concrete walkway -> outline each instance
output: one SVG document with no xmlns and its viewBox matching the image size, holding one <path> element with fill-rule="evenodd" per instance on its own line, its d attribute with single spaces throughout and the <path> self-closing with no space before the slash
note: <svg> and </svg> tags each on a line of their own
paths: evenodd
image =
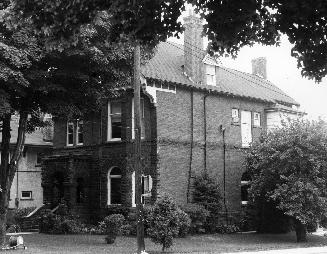
<svg viewBox="0 0 327 254">
<path fill-rule="evenodd" d="M 260 251 L 242 252 L 237 252 L 237 253 L 238 254 L 303 254 L 327 254 L 327 247 L 310 247 L 306 248 L 300 248 L 290 249 L 278 250 Z M 224 254 L 231 254 L 233 253 L 223 253 Z M 213 254 L 215 253 L 211 253 L 209 254 Z M 236 254 L 236 253 L 234 253 L 232 254 Z"/>
</svg>

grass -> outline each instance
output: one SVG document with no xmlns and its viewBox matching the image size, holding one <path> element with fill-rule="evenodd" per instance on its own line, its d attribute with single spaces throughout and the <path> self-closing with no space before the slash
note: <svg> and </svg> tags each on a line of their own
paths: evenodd
<svg viewBox="0 0 327 254">
<path fill-rule="evenodd" d="M 327 238 L 322 236 L 308 235 L 308 242 L 299 244 L 295 242 L 295 237 L 294 233 L 274 235 L 268 234 L 243 234 L 221 235 L 211 235 L 189 236 L 185 238 L 176 239 L 172 248 L 168 250 L 168 253 L 219 253 L 228 252 L 251 251 L 265 250 L 323 246 L 327 245 Z M 24 235 L 24 242 L 29 249 L 25 250 L 7 251 L 7 253 L 42 254 L 71 254 L 84 253 L 101 254 L 107 253 L 135 253 L 136 247 L 136 239 L 132 237 L 118 237 L 113 245 L 108 245 L 104 243 L 104 236 L 92 235 L 55 235 L 33 234 L 31 235 Z M 151 242 L 149 238 L 145 241 L 147 253 L 160 253 L 161 247 Z"/>
</svg>

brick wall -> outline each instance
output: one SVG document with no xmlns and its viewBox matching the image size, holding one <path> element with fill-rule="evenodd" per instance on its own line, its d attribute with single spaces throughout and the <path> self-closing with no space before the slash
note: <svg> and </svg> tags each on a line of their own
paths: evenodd
<svg viewBox="0 0 327 254">
<path fill-rule="evenodd" d="M 127 91 L 125 95 L 119 100 L 122 102 L 122 141 L 107 141 L 107 123 L 108 109 L 106 103 L 102 108 L 102 113 L 95 114 L 84 119 L 84 145 L 80 146 L 66 147 L 66 127 L 67 119 L 55 119 L 54 148 L 52 155 L 47 158 L 43 166 L 43 182 L 45 201 L 51 202 L 52 189 L 51 182 L 51 174 L 57 170 L 64 172 L 66 177 L 68 172 L 70 172 L 68 198 L 74 211 L 92 220 L 96 220 L 106 214 L 108 207 L 108 172 L 112 167 L 116 167 L 120 168 L 122 175 L 121 183 L 122 199 L 123 204 L 130 207 L 132 206 L 132 188 L 133 156 L 132 121 L 132 95 L 131 91 Z M 153 180 L 152 196 L 146 200 L 147 203 L 155 201 L 156 197 L 157 189 L 156 185 L 157 181 L 156 138 L 156 109 L 147 96 L 142 96 L 144 99 L 144 117 L 145 137 L 142 141 L 142 170 L 145 175 L 151 175 Z M 87 206 L 76 203 L 76 181 L 78 177 L 84 177 L 87 181 Z M 84 157 L 84 163 L 77 162 Z"/>
<path fill-rule="evenodd" d="M 255 140 L 265 128 L 264 115 L 265 104 L 258 102 L 232 97 L 227 97 L 215 94 L 207 94 L 203 92 L 192 92 L 188 89 L 184 89 L 178 88 L 176 94 L 161 92 L 157 92 L 157 113 L 158 153 L 159 193 L 167 192 L 174 197 L 180 205 L 186 202 L 189 172 L 191 167 L 191 178 L 199 174 L 206 169 L 209 174 L 214 177 L 221 187 L 221 192 L 223 189 L 223 143 L 222 134 L 220 130 L 220 124 L 225 130 L 226 152 L 226 194 L 228 210 L 240 210 L 240 182 L 242 173 L 244 170 L 243 162 L 245 149 L 241 147 L 241 125 L 232 124 L 231 112 L 233 108 L 261 113 L 262 127 L 252 128 L 253 141 Z M 193 96 L 193 139 L 192 160 L 190 156 L 191 148 L 191 125 L 192 121 L 191 108 L 191 96 Z M 206 123 L 204 119 L 204 100 L 206 111 Z M 206 143 L 204 129 L 205 124 L 206 126 Z M 190 193 L 192 190 L 192 183 L 190 187 Z"/>
</svg>

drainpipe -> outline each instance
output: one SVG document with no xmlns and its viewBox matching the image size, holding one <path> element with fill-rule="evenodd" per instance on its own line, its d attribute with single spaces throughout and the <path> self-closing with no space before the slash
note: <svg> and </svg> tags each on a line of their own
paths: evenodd
<svg viewBox="0 0 327 254">
<path fill-rule="evenodd" d="M 206 100 L 210 93 L 210 90 L 208 93 L 204 95 L 203 103 L 204 115 L 204 173 L 207 174 L 207 125 L 206 108 Z"/>
<path fill-rule="evenodd" d="M 193 151 L 194 133 L 193 134 L 194 130 L 193 107 L 194 104 L 193 99 L 193 90 L 191 90 L 191 124 L 190 128 L 191 126 L 190 147 L 189 169 L 188 176 L 187 194 L 187 203 L 191 202 L 190 201 L 190 191 L 191 179 L 192 169 Z"/>
<path fill-rule="evenodd" d="M 225 133 L 225 128 L 222 127 L 222 125 L 220 125 L 220 132 L 222 133 L 223 143 L 223 201 L 225 213 L 226 221 L 228 225 L 228 214 L 226 202 L 226 150 Z"/>
</svg>

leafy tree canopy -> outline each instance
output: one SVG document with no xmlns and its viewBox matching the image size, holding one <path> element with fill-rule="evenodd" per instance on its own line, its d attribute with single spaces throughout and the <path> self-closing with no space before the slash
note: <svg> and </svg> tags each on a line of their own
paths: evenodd
<svg viewBox="0 0 327 254">
<path fill-rule="evenodd" d="M 283 127 L 274 131 L 263 137 L 251 147 L 247 157 L 247 167 L 252 176 L 250 192 L 254 200 L 258 202 L 267 202 L 271 201 L 275 203 L 278 209 L 302 224 L 306 225 L 314 221 L 315 223 L 327 215 L 327 136 L 326 123 L 322 121 L 316 122 L 312 122 L 301 120 L 297 120 L 292 122 L 284 123 Z"/>
<path fill-rule="evenodd" d="M 209 48 L 211 53 L 217 52 L 221 55 L 227 55 L 236 56 L 241 47 L 258 43 L 269 45 L 279 45 L 281 34 L 286 34 L 294 46 L 291 53 L 298 61 L 298 67 L 302 70 L 302 75 L 314 79 L 318 82 L 327 74 L 327 18 L 327 2 L 323 0 L 310 1 L 302 0 L 292 0 L 288 1 L 276 0 L 223 0 L 219 1 L 213 0 L 200 0 L 172 1 L 168 0 L 110 1 L 98 0 L 94 1 L 82 0 L 78 1 L 70 0 L 59 0 L 55 1 L 41 0 L 15 1 L 15 9 L 22 12 L 26 15 L 31 16 L 37 25 L 38 30 L 53 38 L 75 38 L 79 31 L 81 24 L 89 23 L 99 10 L 108 10 L 111 15 L 112 22 L 115 33 L 112 34 L 112 39 L 120 38 L 124 33 L 146 43 L 153 43 L 173 35 L 181 31 L 181 25 L 178 19 L 184 9 L 183 5 L 187 2 L 194 4 L 197 10 L 206 21 L 205 32 L 210 41 Z"/>
</svg>

